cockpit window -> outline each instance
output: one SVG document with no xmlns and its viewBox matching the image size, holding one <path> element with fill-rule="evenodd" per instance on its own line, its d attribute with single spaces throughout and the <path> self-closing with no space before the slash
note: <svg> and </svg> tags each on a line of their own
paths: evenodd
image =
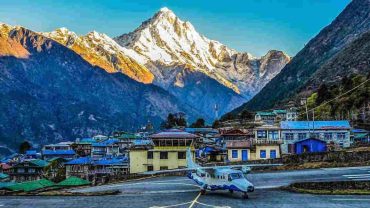
<svg viewBox="0 0 370 208">
<path fill-rule="evenodd" d="M 229 178 L 232 180 L 243 178 L 243 175 L 240 173 L 231 173 L 230 175 L 229 173 Z"/>
</svg>

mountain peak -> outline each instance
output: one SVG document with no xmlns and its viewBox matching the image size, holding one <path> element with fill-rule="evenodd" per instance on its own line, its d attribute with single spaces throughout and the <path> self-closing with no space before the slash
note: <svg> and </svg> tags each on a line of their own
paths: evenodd
<svg viewBox="0 0 370 208">
<path fill-rule="evenodd" d="M 170 9 L 166 7 L 163 7 L 158 11 L 164 13 L 168 12 L 172 12 L 173 13 Z"/>
<path fill-rule="evenodd" d="M 167 8 L 168 7 L 163 7 L 150 19 L 152 23 L 153 22 L 160 22 L 167 21 L 171 23 L 171 24 L 176 20 L 174 19 L 178 19 L 178 18 L 173 11 Z"/>
</svg>

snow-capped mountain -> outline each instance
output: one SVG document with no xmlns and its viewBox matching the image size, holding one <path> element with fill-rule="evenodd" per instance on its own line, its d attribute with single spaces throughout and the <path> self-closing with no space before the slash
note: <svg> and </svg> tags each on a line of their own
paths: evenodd
<svg viewBox="0 0 370 208">
<path fill-rule="evenodd" d="M 201 114 L 194 110 L 192 106 L 184 105 L 175 96 L 155 85 L 138 82 L 121 73 L 109 73 L 97 66 L 93 66 L 80 55 L 69 48 L 45 36 L 22 27 L 16 27 L 0 24 L 0 140 L 0 146 L 5 146 L 17 149 L 20 141 L 26 139 L 35 145 L 59 141 L 72 138 L 78 138 L 100 134 L 109 134 L 113 131 L 120 130 L 131 131 L 143 126 L 149 121 L 157 128 L 163 120 L 167 118 L 168 113 L 185 112 L 190 123 Z"/>
<path fill-rule="evenodd" d="M 198 33 L 190 22 L 180 20 L 169 8 L 163 8 L 133 32 L 117 37 L 113 39 L 104 34 L 93 31 L 81 37 L 65 28 L 61 28 L 54 31 L 41 34 L 58 42 L 71 49 L 92 65 L 98 66 L 110 73 L 120 72 L 139 82 L 146 83 L 152 83 L 161 87 L 177 97 L 183 104 L 192 106 L 196 110 L 204 113 L 203 117 L 211 119 L 240 105 L 252 97 L 289 62 L 290 57 L 280 51 L 272 50 L 262 57 L 257 58 L 248 53 L 241 53 L 229 48 L 217 41 L 211 40 Z"/>
<path fill-rule="evenodd" d="M 142 23 L 142 25 L 133 32 L 114 38 L 122 46 L 137 53 L 141 58 L 136 60 L 141 64 L 145 65 L 155 76 L 155 83 L 165 88 L 169 88 L 172 85 L 183 87 L 181 80 L 181 71 L 176 70 L 179 66 L 188 69 L 203 73 L 248 99 L 256 93 L 288 63 L 290 59 L 284 52 L 272 50 L 261 58 L 257 58 L 248 53 L 241 53 L 229 48 L 217 41 L 211 40 L 198 33 L 190 22 L 180 20 L 172 11 L 167 8 L 163 8 L 158 12 L 152 18 Z"/>
<path fill-rule="evenodd" d="M 144 83 L 152 83 L 154 76 L 146 67 L 138 63 L 135 59 L 130 57 L 136 57 L 134 53 L 130 56 L 125 55 L 130 53 L 130 51 L 120 46 L 111 38 L 104 34 L 98 33 L 95 31 L 91 32 L 84 36 L 79 36 L 75 33 L 65 28 L 60 28 L 54 31 L 41 34 L 54 40 L 70 48 L 91 64 L 101 67 L 110 73 L 121 72 L 135 80 Z"/>
</svg>

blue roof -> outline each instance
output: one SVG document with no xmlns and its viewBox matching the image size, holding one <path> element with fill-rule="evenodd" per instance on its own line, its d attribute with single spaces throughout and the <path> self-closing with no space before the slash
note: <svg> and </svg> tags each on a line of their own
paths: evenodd
<svg viewBox="0 0 370 208">
<path fill-rule="evenodd" d="M 81 157 L 76 159 L 75 159 L 65 163 L 67 165 L 79 165 L 88 164 L 92 164 L 92 161 L 90 157 Z"/>
<path fill-rule="evenodd" d="M 119 158 L 103 158 L 99 160 L 95 161 L 94 160 L 94 165 L 118 165 L 123 164 L 123 162 L 127 161 L 127 158 L 126 157 L 123 157 Z"/>
<path fill-rule="evenodd" d="M 120 141 L 116 139 L 109 139 L 101 142 L 95 143 L 92 144 L 93 147 L 103 147 L 111 145 L 116 143 Z"/>
<path fill-rule="evenodd" d="M 42 153 L 44 155 L 75 155 L 75 151 L 73 150 L 43 150 Z"/>
<path fill-rule="evenodd" d="M 0 182 L 0 189 L 10 186 L 14 185 L 17 183 L 15 182 Z"/>
<path fill-rule="evenodd" d="M 184 130 L 189 133 L 219 133 L 217 129 L 209 128 L 185 128 Z"/>
<path fill-rule="evenodd" d="M 152 140 L 134 140 L 133 143 L 135 145 L 152 145 L 152 143 L 153 145 Z"/>
<path fill-rule="evenodd" d="M 325 143 L 326 145 L 326 142 L 322 140 L 314 138 L 310 138 L 306 139 L 295 142 L 295 144 L 300 143 L 304 143 L 308 141 L 315 141 L 321 143 Z"/>
<path fill-rule="evenodd" d="M 37 153 L 37 151 L 35 150 L 27 150 L 26 153 L 26 155 L 36 155 Z"/>
<path fill-rule="evenodd" d="M 341 120 L 343 121 L 314 121 L 316 122 L 308 121 L 282 121 L 280 125 L 281 129 L 313 129 L 313 127 L 316 129 L 350 129 L 351 127 L 349 121 L 345 120 Z M 314 126 L 313 124 L 314 122 Z"/>
<path fill-rule="evenodd" d="M 368 133 L 368 131 L 364 129 L 353 129 L 352 132 L 355 133 Z"/>
</svg>

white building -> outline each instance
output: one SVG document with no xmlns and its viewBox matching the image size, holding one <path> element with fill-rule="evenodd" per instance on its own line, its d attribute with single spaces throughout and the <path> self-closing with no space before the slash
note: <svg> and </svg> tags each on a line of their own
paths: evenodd
<svg viewBox="0 0 370 208">
<path fill-rule="evenodd" d="M 281 136 L 283 140 L 283 144 L 281 145 L 282 153 L 296 153 L 296 143 L 309 139 L 315 139 L 323 141 L 327 144 L 334 143 L 337 147 L 341 148 L 350 146 L 350 131 L 351 127 L 348 121 L 291 121 L 282 121 L 280 125 L 281 132 Z M 307 151 L 310 152 L 310 148 L 307 148 Z"/>
</svg>

